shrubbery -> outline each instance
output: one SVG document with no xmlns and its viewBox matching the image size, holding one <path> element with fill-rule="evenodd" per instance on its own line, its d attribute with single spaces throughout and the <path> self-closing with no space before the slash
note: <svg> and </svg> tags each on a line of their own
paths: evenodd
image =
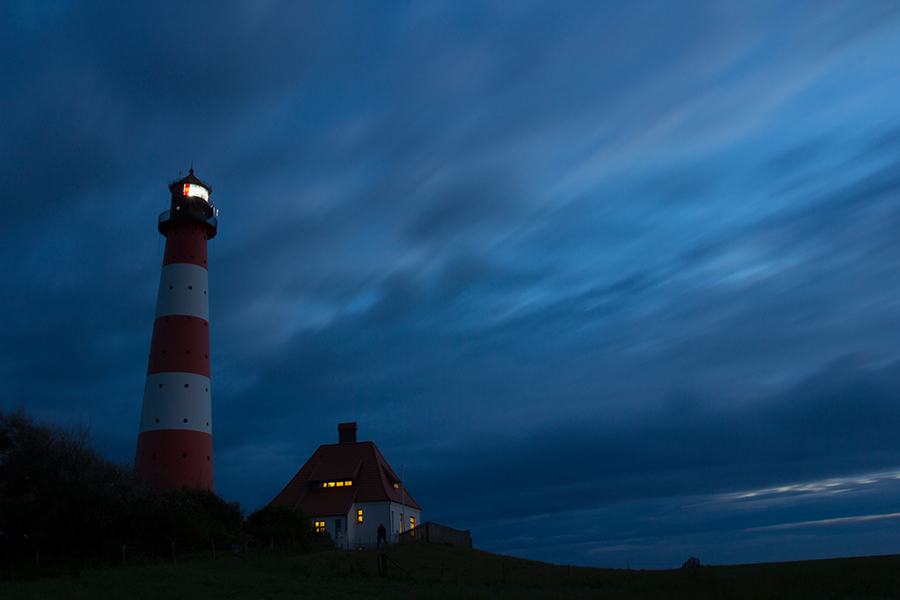
<svg viewBox="0 0 900 600">
<path fill-rule="evenodd" d="M 122 528 L 127 519 L 128 496 L 132 494 L 135 483 L 129 472 L 120 466 L 103 458 L 87 446 L 87 431 L 80 427 L 65 429 L 54 426 L 39 426 L 21 412 L 0 416 L 0 547 L 7 556 L 41 549 L 48 553 L 69 554 L 94 554 L 108 551 L 107 545 L 122 543 L 110 541 L 108 532 Z"/>
<path fill-rule="evenodd" d="M 308 549 L 311 539 L 311 529 L 310 520 L 302 511 L 285 506 L 264 506 L 251 514 L 247 519 L 245 525 L 245 531 L 263 546 L 270 545 L 277 545 L 281 548 L 299 546 L 304 552 Z"/>
<path fill-rule="evenodd" d="M 8 414 L 0 413 L 0 558 L 6 560 L 32 560 L 39 550 L 41 558 L 111 558 L 119 556 L 124 545 L 134 554 L 168 556 L 174 543 L 180 550 L 209 551 L 211 540 L 221 550 L 244 539 L 245 533 L 257 537 L 267 546 L 273 537 L 280 545 L 306 545 L 310 538 L 310 522 L 299 510 L 267 507 L 254 512 L 244 527 L 243 511 L 237 502 L 229 502 L 213 492 L 187 489 L 168 491 L 158 490 L 136 477 L 130 468 L 106 459 L 88 446 L 88 430 L 79 426 L 67 428 L 37 424 L 22 411 Z"/>
</svg>

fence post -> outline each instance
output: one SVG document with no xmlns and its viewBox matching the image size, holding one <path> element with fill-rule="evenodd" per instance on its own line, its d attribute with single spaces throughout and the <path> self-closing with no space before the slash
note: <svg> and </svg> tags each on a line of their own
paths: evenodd
<svg viewBox="0 0 900 600">
<path fill-rule="evenodd" d="M 126 545 L 122 544 L 121 552 L 122 564 L 125 565 L 126 559 Z"/>
<path fill-rule="evenodd" d="M 213 559 L 214 558 L 216 557 L 216 553 L 213 539 L 210 540 L 212 552 Z"/>
</svg>

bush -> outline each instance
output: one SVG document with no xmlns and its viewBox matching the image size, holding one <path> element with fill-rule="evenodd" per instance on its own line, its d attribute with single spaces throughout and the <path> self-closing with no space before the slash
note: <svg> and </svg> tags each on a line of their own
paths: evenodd
<svg viewBox="0 0 900 600">
<path fill-rule="evenodd" d="M 129 507 L 134 515 L 132 522 L 132 535 L 126 543 L 154 554 L 168 554 L 174 542 L 178 548 L 193 551 L 205 551 L 209 549 L 211 540 L 217 548 L 224 549 L 240 539 L 240 532 L 243 520 L 243 511 L 237 502 L 228 502 L 216 493 L 206 490 L 187 489 L 164 491 L 149 488 L 149 493 Z"/>
<path fill-rule="evenodd" d="M 223 549 L 239 538 L 244 514 L 238 503 L 229 502 L 211 491 L 185 489 L 174 491 L 159 490 L 136 477 L 130 468 L 104 458 L 88 446 L 88 430 L 81 426 L 66 428 L 53 425 L 38 425 L 21 411 L 0 415 L 0 556 L 9 559 L 32 559 L 39 550 L 41 557 L 113 558 L 119 556 L 122 544 L 154 554 L 168 555 L 173 542 L 182 549 L 201 551 L 209 549 L 211 540 Z"/>
<path fill-rule="evenodd" d="M 309 517 L 300 509 L 286 506 L 265 506 L 253 512 L 247 519 L 243 529 L 264 547 L 270 544 L 276 544 L 281 547 L 287 547 L 300 546 L 304 552 L 308 547 L 311 537 L 311 525 Z"/>
<path fill-rule="evenodd" d="M 80 426 L 67 429 L 56 426 L 37 426 L 22 411 L 7 415 L 0 414 L 0 547 L 7 553 L 32 553 L 38 549 L 61 554 L 83 553 L 92 554 L 109 551 L 108 540 L 97 534 L 116 528 L 122 512 L 122 492 L 134 483 L 129 470 L 100 456 L 87 446 L 88 430 Z"/>
</svg>

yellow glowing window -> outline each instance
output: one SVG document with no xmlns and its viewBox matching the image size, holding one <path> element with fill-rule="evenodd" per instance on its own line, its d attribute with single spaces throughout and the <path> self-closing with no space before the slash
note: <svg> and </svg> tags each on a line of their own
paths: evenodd
<svg viewBox="0 0 900 600">
<path fill-rule="evenodd" d="M 357 522 L 359 523 L 363 523 L 363 511 L 362 509 L 358 509 L 357 514 Z"/>
<path fill-rule="evenodd" d="M 352 480 L 345 480 L 341 481 L 315 482 L 309 484 L 310 489 L 328 488 L 339 487 L 352 486 L 353 484 Z"/>
<path fill-rule="evenodd" d="M 414 516 L 411 516 L 410 519 L 410 529 L 415 528 L 416 524 L 416 520 Z"/>
<path fill-rule="evenodd" d="M 325 532 L 325 522 L 323 521 L 315 521 L 315 530 L 318 534 L 319 533 Z"/>
</svg>

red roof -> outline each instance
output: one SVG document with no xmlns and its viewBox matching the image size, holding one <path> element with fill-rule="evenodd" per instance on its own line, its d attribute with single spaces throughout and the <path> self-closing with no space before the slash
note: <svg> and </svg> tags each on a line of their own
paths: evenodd
<svg viewBox="0 0 900 600">
<path fill-rule="evenodd" d="M 309 517 L 347 515 L 354 502 L 403 501 L 407 505 L 420 510 L 421 508 L 410 495 L 408 491 L 404 492 L 399 488 L 400 480 L 392 470 L 372 441 L 321 445 L 280 493 L 271 501 L 269 505 L 284 505 L 301 508 Z M 316 487 L 312 484 L 353 481 L 351 486 Z"/>
</svg>

